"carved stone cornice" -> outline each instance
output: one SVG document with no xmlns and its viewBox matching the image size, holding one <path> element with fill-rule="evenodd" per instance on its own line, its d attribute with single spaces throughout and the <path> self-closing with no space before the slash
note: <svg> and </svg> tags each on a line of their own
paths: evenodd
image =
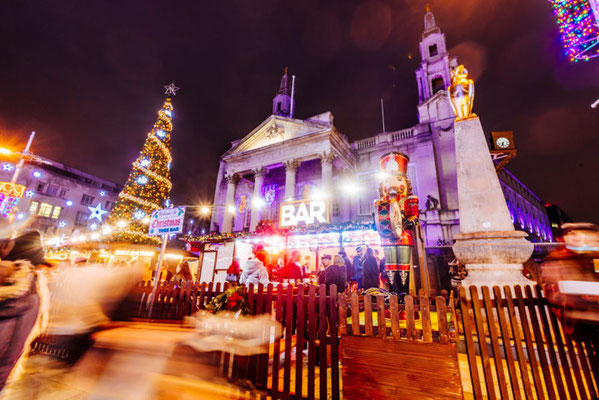
<svg viewBox="0 0 599 400">
<path fill-rule="evenodd" d="M 321 161 L 321 164 L 325 164 L 326 163 L 331 164 L 334 160 L 336 157 L 336 155 L 332 152 L 327 152 L 320 154 L 319 157 Z"/>
<path fill-rule="evenodd" d="M 226 180 L 228 184 L 237 184 L 241 177 L 238 173 L 229 173 L 225 174 L 225 180 Z"/>
<path fill-rule="evenodd" d="M 290 160 L 283 162 L 286 172 L 296 172 L 300 165 L 300 161 L 296 159 L 292 159 L 294 160 Z"/>
<path fill-rule="evenodd" d="M 268 171 L 265 167 L 261 167 L 253 169 L 252 170 L 251 172 L 256 176 L 254 177 L 262 176 L 266 175 Z"/>
</svg>

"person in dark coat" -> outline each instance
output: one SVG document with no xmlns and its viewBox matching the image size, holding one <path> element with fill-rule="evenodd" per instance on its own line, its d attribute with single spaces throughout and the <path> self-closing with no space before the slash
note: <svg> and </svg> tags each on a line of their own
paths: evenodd
<svg viewBox="0 0 599 400">
<path fill-rule="evenodd" d="M 357 282 L 358 288 L 362 288 L 362 280 L 363 258 L 363 246 L 357 246 L 356 249 L 357 254 L 353 258 L 352 267 L 352 271 L 351 275 L 352 281 Z"/>
<path fill-rule="evenodd" d="M 341 255 L 335 255 L 333 262 L 326 267 L 324 271 L 322 271 L 319 277 L 319 284 L 325 284 L 327 288 L 327 294 L 331 285 L 336 285 L 337 293 L 341 293 L 344 292 L 347 284 L 346 273 L 345 271 L 346 269 L 345 263 Z M 327 256 L 330 261 L 330 256 L 326 255 L 323 258 L 323 265 Z"/>
<path fill-rule="evenodd" d="M 366 254 L 364 258 L 362 273 L 362 288 L 368 289 L 371 288 L 379 288 L 379 264 L 374 256 L 374 251 L 370 247 L 366 249 Z"/>
<path fill-rule="evenodd" d="M 346 250 L 342 248 L 339 252 L 339 254 L 342 258 L 343 259 L 346 271 L 346 280 L 350 282 L 352 278 L 351 274 L 352 268 L 352 263 L 348 256 L 347 255 Z"/>
</svg>

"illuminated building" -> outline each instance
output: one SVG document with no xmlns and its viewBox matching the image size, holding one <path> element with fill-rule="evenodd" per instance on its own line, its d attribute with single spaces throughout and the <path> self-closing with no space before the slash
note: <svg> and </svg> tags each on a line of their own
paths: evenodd
<svg viewBox="0 0 599 400">
<path fill-rule="evenodd" d="M 115 205 L 121 186 L 102 178 L 79 170 L 49 159 L 37 156 L 38 161 L 26 161 L 16 183 L 26 186 L 25 195 L 18 204 L 17 219 L 33 218 L 31 227 L 37 229 L 46 234 L 69 235 L 76 231 L 83 232 L 90 230 L 90 226 L 94 223 L 98 224 L 98 216 L 102 221 L 108 213 Z M 14 170 L 14 163 L 7 161 L 2 161 L 0 171 L 0 181 L 10 181 Z M 104 211 L 96 213 L 97 217 L 93 218 L 91 208 Z"/>
<path fill-rule="evenodd" d="M 401 130 L 380 133 L 368 138 L 352 142 L 335 127 L 332 113 L 327 112 L 304 119 L 294 118 L 293 111 L 291 78 L 286 70 L 273 102 L 273 114 L 244 137 L 232 143 L 232 148 L 222 156 L 216 184 L 211 229 L 222 232 L 255 231 L 260 221 L 271 220 L 277 226 L 280 222 L 281 203 L 304 200 L 306 212 L 296 203 L 296 209 L 286 208 L 292 217 L 286 218 L 299 226 L 321 222 L 323 215 L 327 217 L 327 223 L 341 224 L 353 221 L 372 221 L 373 203 L 378 196 L 379 158 L 390 151 L 399 151 L 408 155 L 410 159 L 407 175 L 411 182 L 413 192 L 420 200 L 422 222 L 429 246 L 451 243 L 455 234 L 459 233 L 459 214 L 454 139 L 454 114 L 448 99 L 446 89 L 450 83 L 450 72 L 457 67 L 457 59 L 448 53 L 444 35 L 436 24 L 431 11 L 425 14 L 424 30 L 420 44 L 421 65 L 415 72 L 418 91 L 418 124 Z M 528 231 L 532 241 L 552 241 L 553 237 L 545 209 L 541 200 L 505 168 L 499 175 L 516 229 Z M 327 212 L 320 215 L 320 202 L 327 203 Z"/>
</svg>

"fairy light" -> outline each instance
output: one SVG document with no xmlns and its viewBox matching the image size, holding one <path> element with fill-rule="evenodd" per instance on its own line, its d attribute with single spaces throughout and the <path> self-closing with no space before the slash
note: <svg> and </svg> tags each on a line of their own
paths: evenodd
<svg viewBox="0 0 599 400">
<path fill-rule="evenodd" d="M 588 61 L 591 58 L 599 56 L 599 9 L 593 10 L 593 0 L 554 0 L 552 2 L 554 15 L 557 21 L 566 56 L 572 61 L 576 62 L 580 60 Z"/>
<path fill-rule="evenodd" d="M 152 243 L 157 243 L 158 239 L 147 235 L 148 228 L 145 220 L 154 211 L 161 208 L 170 195 L 170 191 L 172 186 L 169 168 L 172 158 L 171 152 L 172 114 L 173 107 L 171 101 L 172 91 L 167 91 L 168 96 L 158 113 L 158 117 L 152 129 L 148 134 L 140 154 L 132 164 L 132 168 L 123 190 L 119 193 L 117 202 L 108 220 L 108 225 L 118 227 L 107 240 L 114 242 Z"/>
</svg>

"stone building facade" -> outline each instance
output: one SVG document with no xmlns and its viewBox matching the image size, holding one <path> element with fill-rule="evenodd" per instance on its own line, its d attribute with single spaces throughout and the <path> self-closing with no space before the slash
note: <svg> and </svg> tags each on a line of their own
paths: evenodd
<svg viewBox="0 0 599 400">
<path fill-rule="evenodd" d="M 99 228 L 101 224 L 115 204 L 122 186 L 99 177 L 42 157 L 36 156 L 38 160 L 25 163 L 16 182 L 27 187 L 25 195 L 18 204 L 17 219 L 31 218 L 31 227 L 40 230 L 46 237 L 63 235 L 68 236 L 74 233 L 94 231 Z M 13 175 L 15 167 L 14 162 L 4 161 L 0 163 L 0 181 L 10 181 Z M 97 208 L 107 213 L 99 212 L 99 217 L 89 218 L 93 215 L 89 207 Z"/>
<path fill-rule="evenodd" d="M 454 136 L 454 114 L 449 103 L 446 90 L 450 83 L 450 73 L 457 65 L 457 59 L 448 53 L 444 35 L 436 24 L 431 11 L 425 14 L 424 30 L 420 44 L 421 65 L 416 71 L 419 99 L 417 108 L 419 124 L 405 129 L 381 133 L 368 138 L 352 142 L 335 127 L 332 114 L 327 112 L 304 119 L 293 118 L 290 78 L 286 70 L 273 102 L 273 114 L 243 138 L 232 143 L 232 148 L 221 157 L 213 204 L 212 229 L 220 232 L 254 231 L 260 220 L 279 221 L 280 203 L 320 195 L 328 200 L 330 223 L 339 223 L 372 219 L 373 203 L 378 196 L 379 158 L 390 151 L 401 151 L 410 157 L 407 175 L 412 184 L 413 193 L 420 198 L 421 219 L 429 246 L 451 243 L 455 234 L 459 233 L 459 215 Z M 508 171 L 504 170 L 499 174 L 506 199 L 516 228 L 529 232 L 532 241 L 552 241 L 552 235 L 545 208 L 537 196 Z"/>
</svg>

